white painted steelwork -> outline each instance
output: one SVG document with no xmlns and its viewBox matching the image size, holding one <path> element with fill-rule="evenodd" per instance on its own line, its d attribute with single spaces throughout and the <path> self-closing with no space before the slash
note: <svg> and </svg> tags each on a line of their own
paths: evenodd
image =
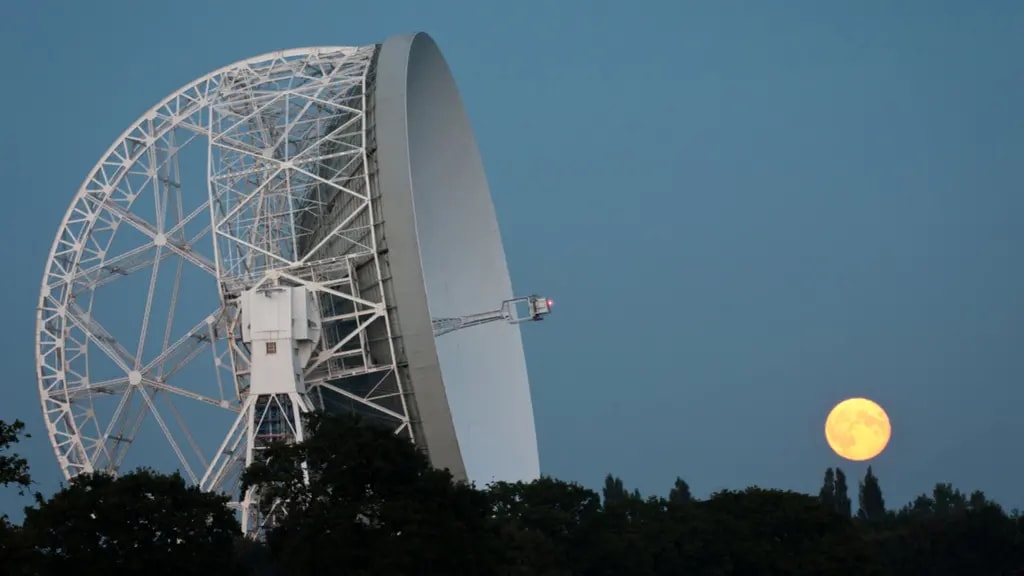
<svg viewBox="0 0 1024 576">
<path fill-rule="evenodd" d="M 85 180 L 61 224 L 46 266 L 37 317 L 37 371 L 43 411 L 57 459 L 67 479 L 89 471 L 115 472 L 130 464 L 160 465 L 155 438 L 163 438 L 180 473 L 203 489 L 236 495 L 247 531 L 257 531 L 267 514 L 238 492 L 239 473 L 271 440 L 302 440 L 301 412 L 315 409 L 356 411 L 418 444 L 436 465 L 473 481 L 532 479 L 539 473 L 532 409 L 518 324 L 494 323 L 435 339 L 432 318 L 452 318 L 512 300 L 511 284 L 479 154 L 453 80 L 435 42 L 422 33 L 372 46 L 299 49 L 272 53 L 228 66 L 192 82 L 144 114 L 107 152 Z M 156 426 L 143 449 L 130 450 L 150 422 Z"/>
</svg>

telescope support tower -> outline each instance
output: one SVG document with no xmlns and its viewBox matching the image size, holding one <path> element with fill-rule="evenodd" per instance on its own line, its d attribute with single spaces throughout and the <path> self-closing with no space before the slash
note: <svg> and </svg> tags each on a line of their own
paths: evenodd
<svg viewBox="0 0 1024 576">
<path fill-rule="evenodd" d="M 272 442 L 302 442 L 305 436 L 303 416 L 315 408 L 308 395 L 303 373 L 320 338 L 322 329 L 319 310 L 312 292 L 303 286 L 287 286 L 276 283 L 243 291 L 237 301 L 241 317 L 241 341 L 248 348 L 251 365 L 248 392 L 235 426 L 245 422 L 249 436 L 244 464 L 248 466 L 261 459 L 261 454 Z M 240 503 L 243 530 L 246 534 L 257 535 L 271 524 L 278 505 L 261 501 L 254 488 L 249 488 Z"/>
<path fill-rule="evenodd" d="M 308 395 L 303 373 L 320 339 L 322 329 L 320 312 L 312 292 L 303 286 L 286 286 L 276 282 L 243 291 L 237 301 L 241 319 L 241 341 L 248 348 L 251 365 L 248 394 L 236 425 L 245 421 L 251 437 L 247 443 L 245 465 L 248 466 L 261 459 L 261 453 L 273 442 L 302 442 L 305 436 L 303 415 L 316 409 Z M 458 317 L 433 320 L 434 335 L 438 336 L 462 329 L 498 321 L 505 321 L 512 324 L 540 320 L 551 311 L 552 301 L 540 296 L 533 295 L 504 301 L 498 310 Z M 244 533 L 257 536 L 272 523 L 279 503 L 262 502 L 254 488 L 249 488 L 240 503 Z"/>
</svg>

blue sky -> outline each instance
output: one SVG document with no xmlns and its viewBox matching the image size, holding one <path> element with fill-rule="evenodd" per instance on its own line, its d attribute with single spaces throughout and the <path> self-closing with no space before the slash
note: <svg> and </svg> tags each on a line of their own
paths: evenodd
<svg viewBox="0 0 1024 576">
<path fill-rule="evenodd" d="M 895 433 L 888 450 L 873 463 L 890 505 L 901 505 L 939 480 L 985 491 L 1009 507 L 1024 507 L 1018 414 L 1024 402 L 1024 276 L 1021 265 L 1024 165 L 1024 4 L 1015 1 L 961 2 L 934 0 L 826 2 L 808 0 L 671 2 L 533 1 L 292 1 L 64 2 L 37 0 L 0 7 L 0 42 L 5 58 L 0 169 L 8 208 L 0 214 L 7 269 L 0 351 L 6 381 L 0 419 L 23 418 L 37 436 L 22 446 L 44 491 L 57 487 L 59 473 L 45 438 L 33 368 L 34 309 L 46 256 L 63 213 L 87 172 L 125 128 L 158 100 L 199 75 L 237 60 L 276 49 L 314 45 L 362 45 L 409 31 L 430 31 L 444 51 L 458 81 L 484 157 L 516 289 L 549 294 L 558 304 L 551 320 L 524 330 L 544 473 L 596 487 L 609 471 L 645 492 L 666 493 L 676 475 L 685 477 L 698 495 L 752 484 L 816 492 L 826 466 L 841 464 L 824 443 L 822 424 L 831 405 L 848 396 L 869 396 L 888 409 Z M 4 494 L 0 510 L 13 512 L 20 502 Z M 862 476 L 865 465 L 842 464 L 849 476 Z"/>
</svg>

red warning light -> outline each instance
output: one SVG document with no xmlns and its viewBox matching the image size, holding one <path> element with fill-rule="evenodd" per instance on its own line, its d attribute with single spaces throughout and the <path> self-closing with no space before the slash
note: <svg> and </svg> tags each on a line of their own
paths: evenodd
<svg viewBox="0 0 1024 576">
<path fill-rule="evenodd" d="M 549 299 L 547 301 L 547 305 L 549 308 L 553 306 L 553 300 Z"/>
</svg>

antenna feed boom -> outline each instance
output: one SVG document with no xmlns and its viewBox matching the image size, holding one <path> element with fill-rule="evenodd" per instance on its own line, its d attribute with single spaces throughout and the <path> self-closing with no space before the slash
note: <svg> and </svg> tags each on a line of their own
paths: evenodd
<svg viewBox="0 0 1024 576">
<path fill-rule="evenodd" d="M 532 295 L 503 301 L 499 309 L 481 313 L 457 317 L 440 318 L 432 320 L 433 330 L 435 337 L 469 327 L 499 321 L 505 321 L 511 324 L 517 324 L 529 321 L 539 321 L 551 312 L 553 301 L 545 297 Z"/>
</svg>

